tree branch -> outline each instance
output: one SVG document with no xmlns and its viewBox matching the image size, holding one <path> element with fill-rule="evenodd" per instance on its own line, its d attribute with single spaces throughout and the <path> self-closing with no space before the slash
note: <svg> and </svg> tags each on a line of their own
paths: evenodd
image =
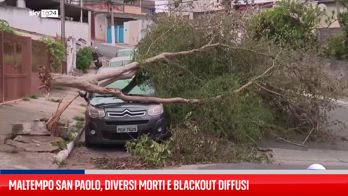
<svg viewBox="0 0 348 196">
<path fill-rule="evenodd" d="M 100 86 L 106 86 L 118 80 L 120 80 L 131 79 L 136 73 L 136 71 L 132 70 L 134 71 L 130 71 L 121 75 L 118 77 L 111 78 L 100 82 L 99 85 Z"/>
<path fill-rule="evenodd" d="M 200 103 L 204 101 L 203 99 L 189 99 L 180 97 L 168 98 L 162 98 L 147 96 L 130 96 L 125 94 L 119 89 L 112 89 L 103 87 L 115 81 L 119 80 L 132 78 L 136 73 L 140 65 L 150 64 L 162 61 L 168 61 L 171 59 L 183 56 L 191 55 L 195 53 L 202 52 L 210 48 L 213 48 L 221 46 L 223 47 L 227 47 L 227 45 L 222 44 L 218 43 L 212 44 L 211 41 L 209 43 L 199 48 L 184 51 L 174 52 L 165 52 L 155 56 L 146 59 L 142 62 L 133 62 L 114 70 L 105 73 L 88 76 L 76 77 L 67 75 L 55 74 L 51 74 L 52 78 L 52 85 L 72 87 L 89 92 L 93 93 L 106 94 L 111 94 L 125 101 L 135 102 L 150 103 L 160 103 L 164 104 L 175 103 L 190 103 L 195 104 Z M 249 87 L 251 85 L 256 81 L 264 77 L 275 68 L 275 64 L 276 58 L 270 55 L 247 49 L 232 47 L 228 46 L 230 48 L 235 49 L 245 50 L 273 58 L 273 64 L 268 68 L 261 74 L 253 78 L 239 88 L 233 91 L 233 93 L 238 93 Z M 217 99 L 221 98 L 226 95 L 221 95 L 207 99 Z"/>
<path fill-rule="evenodd" d="M 120 76 L 126 72 L 132 71 L 136 71 L 139 68 L 140 64 L 144 65 L 162 61 L 163 60 L 185 56 L 204 51 L 210 48 L 212 48 L 220 46 L 219 42 L 214 44 L 209 43 L 199 48 L 189 50 L 185 51 L 175 52 L 165 52 L 152 57 L 146 59 L 142 62 L 133 62 L 123 66 L 118 69 L 113 70 L 103 74 L 98 74 L 93 77 L 92 76 L 93 80 L 95 80 L 99 81 Z"/>
<path fill-rule="evenodd" d="M 245 84 L 239 88 L 235 90 L 234 89 L 234 93 L 238 93 L 254 83 L 256 81 L 264 77 L 275 68 L 275 59 L 272 64 L 273 65 L 268 68 L 261 74 L 255 77 L 250 80 Z"/>
<path fill-rule="evenodd" d="M 175 24 L 171 26 L 168 30 L 163 33 L 152 42 L 151 43 L 147 50 L 146 55 L 148 54 L 153 44 L 157 42 L 159 40 L 165 36 L 163 35 L 165 35 L 175 28 L 176 27 Z"/>
<path fill-rule="evenodd" d="M 130 96 L 125 94 L 120 90 L 122 89 L 114 88 L 107 88 L 95 85 L 90 85 L 88 89 L 84 89 L 89 92 L 97 93 L 102 94 L 110 94 L 115 96 L 116 97 L 125 101 L 135 102 L 148 103 L 160 103 L 164 104 L 177 103 L 189 103 L 193 104 L 202 102 L 198 99 L 188 99 L 179 97 L 169 98 L 162 98 L 147 96 Z"/>
<path fill-rule="evenodd" d="M 267 57 L 269 57 L 273 59 L 275 59 L 278 55 L 275 56 L 270 54 L 265 53 L 257 51 L 252 49 L 239 47 L 235 47 L 225 44 L 220 44 L 221 47 L 230 48 L 228 49 L 237 50 L 245 51 L 260 55 Z"/>
</svg>

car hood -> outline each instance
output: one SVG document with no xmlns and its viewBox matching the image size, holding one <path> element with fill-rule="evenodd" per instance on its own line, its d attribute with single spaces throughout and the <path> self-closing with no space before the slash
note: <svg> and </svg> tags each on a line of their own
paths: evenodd
<svg viewBox="0 0 348 196">
<path fill-rule="evenodd" d="M 89 101 L 92 106 L 95 106 L 105 108 L 120 108 L 120 109 L 124 108 L 140 110 L 147 110 L 150 104 L 151 105 L 153 104 L 138 103 L 134 103 L 124 102 L 123 100 L 113 97 L 95 97 Z"/>
<path fill-rule="evenodd" d="M 111 105 L 115 104 L 124 103 L 124 101 L 115 97 L 94 97 L 90 100 L 90 104 L 94 106 L 103 105 Z"/>
</svg>

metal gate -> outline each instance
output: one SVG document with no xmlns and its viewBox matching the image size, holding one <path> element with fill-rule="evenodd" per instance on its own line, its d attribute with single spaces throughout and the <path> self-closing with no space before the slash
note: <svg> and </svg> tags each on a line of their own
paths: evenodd
<svg viewBox="0 0 348 196">
<path fill-rule="evenodd" d="M 3 102 L 19 99 L 26 96 L 30 94 L 31 90 L 31 83 L 32 57 L 31 38 L 27 37 L 19 36 L 12 34 L 4 32 L 0 32 L 0 103 Z"/>
<path fill-rule="evenodd" d="M 114 29 L 115 35 L 114 34 L 115 39 L 115 42 L 118 43 L 124 43 L 124 26 L 122 25 L 116 25 L 115 27 L 114 25 Z M 107 43 L 112 43 L 112 37 L 111 26 L 108 26 L 107 31 Z"/>
</svg>

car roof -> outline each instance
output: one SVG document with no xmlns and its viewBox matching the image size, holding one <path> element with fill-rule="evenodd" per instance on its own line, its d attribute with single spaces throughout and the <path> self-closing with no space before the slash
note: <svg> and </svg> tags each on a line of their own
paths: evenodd
<svg viewBox="0 0 348 196">
<path fill-rule="evenodd" d="M 128 57 L 126 56 L 132 57 L 134 55 L 135 51 L 136 50 L 132 49 L 126 48 L 128 49 L 118 49 L 117 54 L 118 57 Z"/>
<path fill-rule="evenodd" d="M 118 57 L 115 57 L 111 59 L 110 58 L 110 62 L 118 61 L 123 60 L 130 60 L 133 58 L 130 56 L 122 56 Z"/>
<path fill-rule="evenodd" d="M 121 52 L 126 51 L 134 51 L 136 49 L 132 48 L 121 48 L 119 49 L 117 50 L 119 51 L 123 51 Z"/>
<path fill-rule="evenodd" d="M 110 71 L 112 71 L 118 69 L 118 67 L 102 67 L 98 69 L 97 74 L 101 74 L 106 73 Z"/>
</svg>

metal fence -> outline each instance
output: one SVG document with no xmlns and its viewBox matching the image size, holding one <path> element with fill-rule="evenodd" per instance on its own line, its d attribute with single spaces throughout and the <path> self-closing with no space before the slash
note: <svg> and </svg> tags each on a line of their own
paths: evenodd
<svg viewBox="0 0 348 196">
<path fill-rule="evenodd" d="M 49 60 L 48 50 L 46 45 L 40 42 L 31 40 L 31 38 L 8 33 L 4 32 L 0 32 L 0 103 L 9 101 L 19 99 L 32 94 L 38 92 L 40 84 L 38 76 L 38 69 L 40 65 L 48 66 Z"/>
</svg>

